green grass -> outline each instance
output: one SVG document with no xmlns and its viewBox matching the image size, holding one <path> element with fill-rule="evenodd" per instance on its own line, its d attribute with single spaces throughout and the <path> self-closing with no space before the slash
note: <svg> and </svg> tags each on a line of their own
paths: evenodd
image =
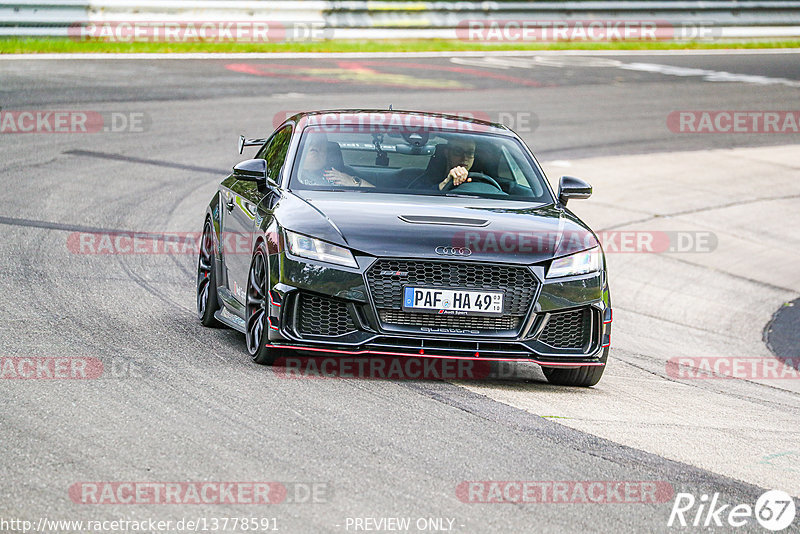
<svg viewBox="0 0 800 534">
<path fill-rule="evenodd" d="M 512 43 L 486 44 L 447 40 L 348 41 L 344 40 L 297 43 L 269 43 L 195 42 L 178 43 L 150 42 L 121 43 L 96 40 L 78 41 L 67 38 L 0 38 L 0 54 L 35 53 L 202 53 L 293 52 L 390 52 L 512 50 L 651 50 L 678 49 L 721 49 L 796 48 L 800 47 L 800 40 L 711 42 L 701 41 L 684 42 L 634 41 L 606 42 Z"/>
</svg>

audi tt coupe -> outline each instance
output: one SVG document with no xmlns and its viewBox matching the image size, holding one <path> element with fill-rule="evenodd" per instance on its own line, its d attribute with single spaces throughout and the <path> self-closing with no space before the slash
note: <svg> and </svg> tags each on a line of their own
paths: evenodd
<svg viewBox="0 0 800 534">
<path fill-rule="evenodd" d="M 339 110 L 300 113 L 287 119 L 267 139 L 240 139 L 238 147 L 259 146 L 255 159 L 240 162 L 221 183 L 206 210 L 197 274 L 197 310 L 203 326 L 225 325 L 244 333 L 249 354 L 258 364 L 272 364 L 289 351 L 351 355 L 524 361 L 538 364 L 551 384 L 594 386 L 602 376 L 609 353 L 612 314 L 604 254 L 593 231 L 566 207 L 569 200 L 589 198 L 592 186 L 574 177 L 561 177 L 557 194 L 552 190 L 538 161 L 518 136 L 503 125 L 455 116 L 407 111 Z"/>
</svg>

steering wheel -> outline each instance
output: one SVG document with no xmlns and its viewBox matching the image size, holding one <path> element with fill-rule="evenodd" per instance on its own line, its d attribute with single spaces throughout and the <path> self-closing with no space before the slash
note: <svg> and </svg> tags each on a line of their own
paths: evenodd
<svg viewBox="0 0 800 534">
<path fill-rule="evenodd" d="M 481 182 L 485 183 L 494 187 L 502 193 L 504 193 L 502 188 L 495 179 L 485 174 L 478 172 L 469 172 L 468 176 L 473 182 L 463 182 L 459 185 L 464 185 L 468 183 Z M 452 179 L 443 189 L 443 191 L 449 191 L 457 187 L 453 185 Z"/>
</svg>

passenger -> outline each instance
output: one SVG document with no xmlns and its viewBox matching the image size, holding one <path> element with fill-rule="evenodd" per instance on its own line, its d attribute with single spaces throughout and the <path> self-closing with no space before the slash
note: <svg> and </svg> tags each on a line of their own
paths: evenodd
<svg viewBox="0 0 800 534">
<path fill-rule="evenodd" d="M 298 175 L 299 180 L 305 185 L 324 186 L 333 185 L 353 187 L 374 187 L 374 185 L 356 176 L 352 176 L 334 167 L 336 162 L 329 161 L 332 155 L 329 150 L 329 142 L 326 134 L 311 134 L 305 146 L 302 165 Z"/>
</svg>

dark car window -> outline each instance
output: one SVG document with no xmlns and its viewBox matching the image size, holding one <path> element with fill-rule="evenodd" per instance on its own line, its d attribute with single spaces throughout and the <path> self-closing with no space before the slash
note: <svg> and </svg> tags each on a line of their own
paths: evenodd
<svg viewBox="0 0 800 534">
<path fill-rule="evenodd" d="M 359 192 L 380 193 L 397 193 L 426 195 L 463 194 L 488 198 L 531 201 L 548 203 L 552 202 L 544 177 L 533 163 L 524 146 L 515 138 L 478 131 L 458 131 L 430 128 L 409 129 L 371 126 L 367 128 L 330 124 L 323 126 L 309 126 L 303 132 L 290 183 L 293 189 L 323 190 L 348 188 L 327 180 L 328 171 L 335 171 L 368 182 L 371 188 L 359 188 Z M 441 189 L 437 186 L 446 179 L 451 168 L 460 165 L 468 166 L 469 171 L 480 175 L 471 180 L 475 183 L 463 184 L 456 188 Z"/>
<path fill-rule="evenodd" d="M 267 166 L 268 176 L 276 182 L 280 182 L 280 171 L 285 159 L 289 147 L 292 131 L 292 126 L 288 125 L 276 133 L 272 137 L 258 153 L 256 157 L 267 161 Z"/>
</svg>

